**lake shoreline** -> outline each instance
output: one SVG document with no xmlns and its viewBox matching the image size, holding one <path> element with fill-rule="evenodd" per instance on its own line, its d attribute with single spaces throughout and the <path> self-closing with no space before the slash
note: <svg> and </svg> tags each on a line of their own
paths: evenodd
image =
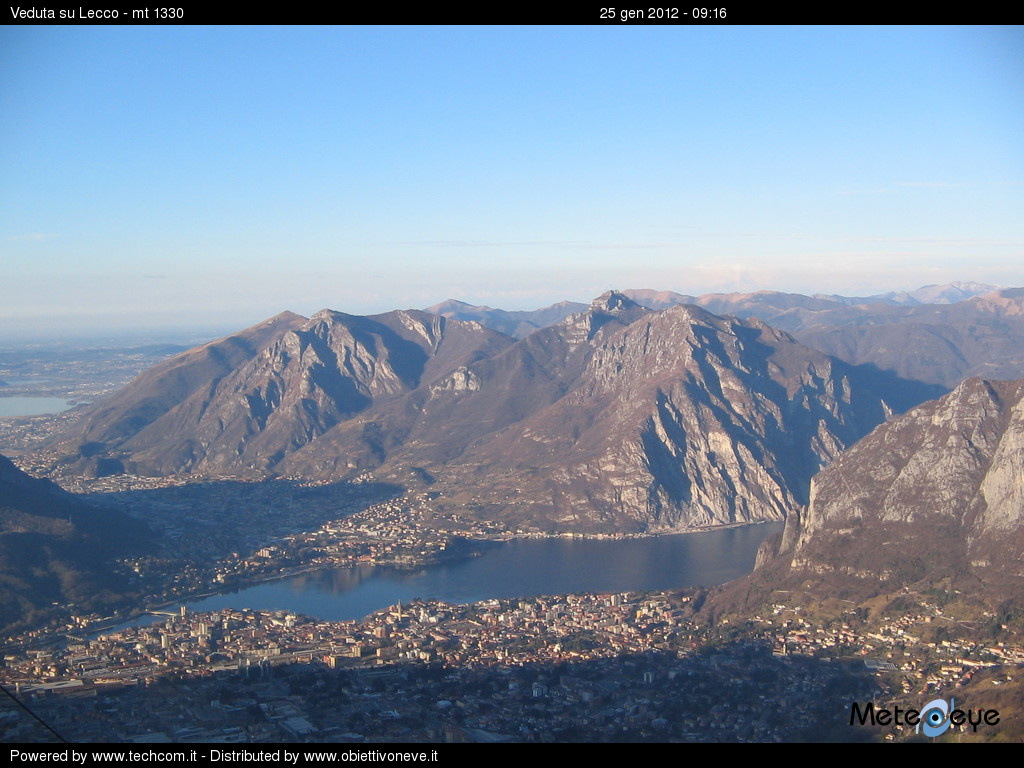
<svg viewBox="0 0 1024 768">
<path fill-rule="evenodd" d="M 151 612 L 185 604 L 189 612 L 224 609 L 234 602 L 237 609 L 284 610 L 329 621 L 357 619 L 389 605 L 419 598 L 466 605 L 480 600 L 567 594 L 604 594 L 633 591 L 658 591 L 720 585 L 751 572 L 758 546 L 781 523 L 756 523 L 714 527 L 709 530 L 651 534 L 618 539 L 598 537 L 518 536 L 483 541 L 511 545 L 491 549 L 475 557 L 468 554 L 435 564 L 409 565 L 351 563 L 344 565 L 306 565 L 247 581 L 224 590 L 206 590 L 160 603 L 102 628 L 90 628 L 90 634 L 129 624 Z"/>
</svg>

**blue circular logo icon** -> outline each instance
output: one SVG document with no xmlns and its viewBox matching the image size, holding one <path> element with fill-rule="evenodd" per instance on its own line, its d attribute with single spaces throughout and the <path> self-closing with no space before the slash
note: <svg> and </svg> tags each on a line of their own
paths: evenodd
<svg viewBox="0 0 1024 768">
<path fill-rule="evenodd" d="M 935 699 L 926 704 L 918 727 L 926 736 L 933 737 L 938 736 L 945 732 L 950 726 L 949 716 L 951 707 L 947 702 L 941 699 Z"/>
</svg>

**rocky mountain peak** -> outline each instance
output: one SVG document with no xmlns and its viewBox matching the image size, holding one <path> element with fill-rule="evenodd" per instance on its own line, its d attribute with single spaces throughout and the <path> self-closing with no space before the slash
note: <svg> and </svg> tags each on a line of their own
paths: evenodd
<svg viewBox="0 0 1024 768">
<path fill-rule="evenodd" d="M 623 293 L 615 290 L 608 290 L 602 294 L 590 304 L 590 309 L 611 313 L 617 313 L 630 310 L 640 309 L 641 305 L 631 299 Z"/>
<path fill-rule="evenodd" d="M 650 311 L 618 291 L 609 290 L 596 299 L 583 311 L 569 316 L 560 324 L 565 341 L 571 344 L 579 344 L 593 341 L 599 337 L 603 338 L 649 313 Z"/>
</svg>

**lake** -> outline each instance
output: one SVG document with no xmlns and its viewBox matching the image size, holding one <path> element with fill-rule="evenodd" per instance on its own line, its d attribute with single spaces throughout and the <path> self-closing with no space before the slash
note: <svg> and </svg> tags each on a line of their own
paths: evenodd
<svg viewBox="0 0 1024 768">
<path fill-rule="evenodd" d="M 11 397 L 0 397 L 0 418 L 22 417 L 62 412 L 72 407 L 65 399 L 53 397 L 39 397 L 13 396 Z"/>
<path fill-rule="evenodd" d="M 227 608 L 273 610 L 287 610 L 328 620 L 359 619 L 378 609 L 419 598 L 464 604 L 487 599 L 581 592 L 602 593 L 719 585 L 751 572 L 759 544 L 768 536 L 782 530 L 782 522 L 693 533 L 624 540 L 570 539 L 558 538 L 513 540 L 487 549 L 482 556 L 410 570 L 379 566 L 324 569 L 187 602 L 190 611 L 209 611 Z"/>
</svg>

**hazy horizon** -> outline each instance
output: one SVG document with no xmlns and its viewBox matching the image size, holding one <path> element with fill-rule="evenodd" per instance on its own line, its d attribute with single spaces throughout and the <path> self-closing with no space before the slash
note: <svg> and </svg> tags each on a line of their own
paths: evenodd
<svg viewBox="0 0 1024 768">
<path fill-rule="evenodd" d="M 69 328 L 67 318 L 55 318 L 52 325 L 35 318 L 20 321 L 16 319 L 5 322 L 4 341 L 17 346 L 37 343 L 49 346 L 59 344 L 97 346 L 108 346 L 170 343 L 179 344 L 199 344 L 231 334 L 293 309 L 283 308 L 271 314 L 259 317 L 239 317 L 211 315 L 206 317 L 167 315 L 161 324 L 157 315 L 144 316 L 139 324 L 114 323 L 88 316 L 71 319 L 72 324 Z M 530 311 L 544 309 L 558 303 L 566 302 L 589 303 L 608 290 L 651 290 L 671 293 L 671 289 L 657 287 L 615 286 L 605 288 L 586 296 L 558 299 L 542 306 L 535 306 L 522 302 L 517 306 L 484 305 L 453 296 L 433 302 L 428 306 L 411 307 L 395 306 L 375 312 L 364 313 L 370 315 L 397 310 L 424 310 L 450 300 L 460 301 L 471 306 L 488 306 L 492 309 L 511 311 Z M 904 291 L 908 293 L 940 285 L 928 284 L 909 289 L 895 289 L 863 297 L 868 298 Z M 328 309 L 356 315 L 343 307 L 324 306 L 316 310 L 296 313 L 308 317 L 323 309 Z M 961 280 L 952 284 L 971 284 L 979 281 Z M 823 292 L 813 291 L 803 295 L 824 296 Z M 1000 289 L 1023 287 L 1006 285 L 994 287 Z M 851 298 L 853 294 L 827 294 Z"/>
</svg>

